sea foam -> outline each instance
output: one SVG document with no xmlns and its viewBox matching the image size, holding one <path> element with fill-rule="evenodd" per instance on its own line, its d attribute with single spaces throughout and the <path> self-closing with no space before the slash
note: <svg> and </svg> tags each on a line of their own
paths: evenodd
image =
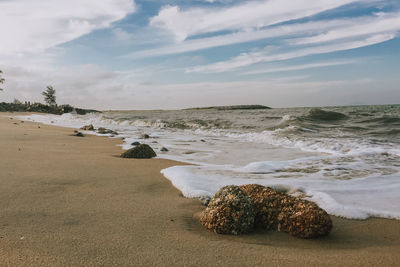
<svg viewBox="0 0 400 267">
<path fill-rule="evenodd" d="M 400 114 L 400 108 L 381 107 L 370 110 L 363 108 L 343 108 L 335 110 L 346 115 L 334 120 L 317 120 L 310 118 L 308 109 L 293 109 L 258 111 L 150 111 L 108 112 L 101 114 L 30 115 L 19 118 L 47 124 L 76 128 L 92 123 L 95 128 L 103 127 L 119 132 L 118 137 L 125 137 L 123 149 L 132 148 L 131 143 L 137 141 L 151 145 L 157 151 L 158 157 L 186 162 L 195 166 L 176 166 L 162 170 L 163 175 L 187 197 L 213 196 L 222 186 L 233 184 L 238 185 L 255 183 L 282 189 L 291 194 L 314 201 L 330 214 L 355 219 L 364 219 L 370 217 L 379 217 L 400 219 L 400 151 L 400 145 L 394 134 L 400 126 L 397 118 Z M 148 133 L 152 138 L 144 140 L 139 138 L 142 133 Z M 389 111 L 393 113 L 390 120 L 382 120 Z M 169 152 L 160 152 L 161 147 L 167 147 Z"/>
</svg>

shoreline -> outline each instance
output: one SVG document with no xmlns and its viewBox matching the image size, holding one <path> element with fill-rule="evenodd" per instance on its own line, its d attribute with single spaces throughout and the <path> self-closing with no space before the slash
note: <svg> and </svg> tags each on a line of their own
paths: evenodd
<svg viewBox="0 0 400 267">
<path fill-rule="evenodd" d="M 334 228 L 330 236 L 313 240 L 296 239 L 284 233 L 277 232 L 257 231 L 248 235 L 238 236 L 217 235 L 204 229 L 198 221 L 197 214 L 204 209 L 199 200 L 183 198 L 180 192 L 160 173 L 161 169 L 185 163 L 162 159 L 141 160 L 117 158 L 122 152 L 119 139 L 87 135 L 83 138 L 71 136 L 73 129 L 41 124 L 30 122 L 21 123 L 18 119 L 11 120 L 3 116 L 27 115 L 29 113 L 0 113 L 0 144 L 2 148 L 0 152 L 0 261 L 7 265 L 40 265 L 49 266 L 68 265 L 226 265 L 344 265 L 348 266 L 377 265 L 397 265 L 400 261 L 400 221 L 387 219 L 371 218 L 364 221 L 349 220 L 332 216 Z"/>
</svg>

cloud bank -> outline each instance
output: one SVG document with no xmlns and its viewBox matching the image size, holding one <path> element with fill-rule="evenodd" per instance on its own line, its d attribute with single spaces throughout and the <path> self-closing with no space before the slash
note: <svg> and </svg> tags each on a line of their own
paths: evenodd
<svg viewBox="0 0 400 267">
<path fill-rule="evenodd" d="M 49 48 L 75 39 L 98 29 L 108 27 L 114 22 L 120 20 L 130 13 L 135 11 L 135 3 L 131 0 L 42 0 L 38 1 L 26 0 L 9 0 L 5 1 L 0 1 L 0 32 L 1 36 L 0 49 L 0 54 L 31 53 L 36 53 L 41 52 Z"/>
</svg>

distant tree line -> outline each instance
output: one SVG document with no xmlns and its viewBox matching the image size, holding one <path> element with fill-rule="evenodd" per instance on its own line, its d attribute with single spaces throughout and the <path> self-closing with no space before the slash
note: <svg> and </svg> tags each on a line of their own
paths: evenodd
<svg viewBox="0 0 400 267">
<path fill-rule="evenodd" d="M 56 90 L 50 84 L 42 93 L 44 100 L 47 105 L 40 103 L 32 103 L 28 101 L 23 103 L 17 99 L 16 99 L 11 103 L 0 102 L 0 112 L 36 112 L 56 114 L 60 114 L 69 113 L 74 111 L 78 114 L 84 114 L 92 112 L 99 112 L 95 110 L 75 108 L 69 105 L 62 105 L 58 106 L 56 102 Z M 4 84 L 5 80 L 2 76 L 3 73 L 0 69 L 0 84 Z M 1 87 L 0 91 L 4 91 Z"/>
</svg>

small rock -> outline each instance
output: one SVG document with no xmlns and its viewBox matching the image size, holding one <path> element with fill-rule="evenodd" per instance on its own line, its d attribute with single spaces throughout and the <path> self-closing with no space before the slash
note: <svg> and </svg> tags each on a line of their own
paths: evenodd
<svg viewBox="0 0 400 267">
<path fill-rule="evenodd" d="M 97 133 L 102 134 L 106 134 L 117 135 L 119 134 L 115 131 L 101 127 L 97 129 Z"/>
<path fill-rule="evenodd" d="M 163 147 L 159 150 L 163 152 L 168 152 L 169 150 L 167 148 Z"/>
<path fill-rule="evenodd" d="M 207 196 L 202 196 L 198 198 L 200 199 L 198 200 L 202 201 L 202 204 L 207 207 L 211 199 L 211 197 Z"/>
<path fill-rule="evenodd" d="M 147 134 L 143 134 L 139 137 L 142 139 L 147 139 L 151 137 Z"/>
<path fill-rule="evenodd" d="M 141 144 L 137 146 L 128 150 L 121 155 L 122 158 L 152 158 L 157 156 L 153 149 L 150 146 L 146 144 Z"/>
<path fill-rule="evenodd" d="M 140 142 L 135 142 L 131 143 L 132 146 L 136 146 L 140 145 Z"/>
<path fill-rule="evenodd" d="M 202 142 L 207 142 L 203 139 L 199 140 Z"/>
<path fill-rule="evenodd" d="M 76 132 L 74 135 L 74 136 L 79 137 L 84 137 L 83 133 L 79 132 Z"/>
<path fill-rule="evenodd" d="M 203 211 L 199 222 L 208 229 L 220 234 L 231 234 L 236 235 L 246 233 L 252 231 L 254 227 L 255 208 L 253 202 L 248 195 L 237 186 L 226 186 L 221 188 L 210 201 L 205 211 Z"/>
<path fill-rule="evenodd" d="M 80 128 L 82 130 L 90 131 L 94 131 L 94 126 L 91 124 L 87 125 L 86 125 Z"/>
</svg>

